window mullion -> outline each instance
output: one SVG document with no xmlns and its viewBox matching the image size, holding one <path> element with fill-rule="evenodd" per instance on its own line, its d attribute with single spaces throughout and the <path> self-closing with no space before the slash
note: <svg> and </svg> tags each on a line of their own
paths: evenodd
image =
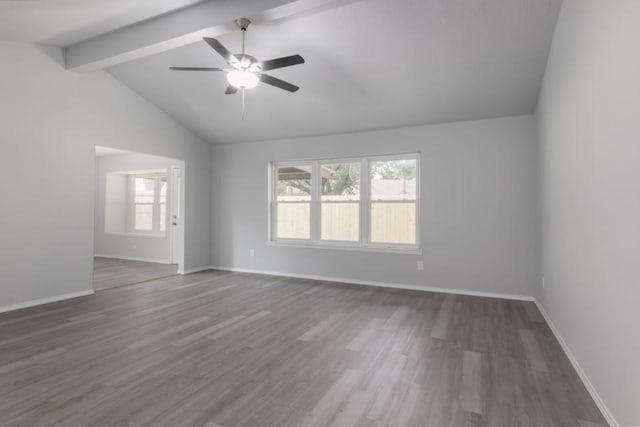
<svg viewBox="0 0 640 427">
<path fill-rule="evenodd" d="M 369 160 L 365 158 L 361 160 L 360 175 L 360 244 L 364 245 L 368 244 L 370 239 L 369 234 L 370 234 L 369 229 L 370 216 L 369 211 L 370 190 L 369 173 Z"/>
<path fill-rule="evenodd" d="M 415 213 L 415 244 L 419 245 L 421 241 L 421 227 L 420 208 L 421 202 L 420 204 L 421 184 L 420 186 L 421 175 L 420 156 L 416 154 L 415 158 L 416 164 L 416 174 L 415 181 L 416 179 L 415 200 L 415 207 L 414 205 Z"/>
<path fill-rule="evenodd" d="M 312 242 L 318 242 L 320 239 L 320 212 L 321 206 L 320 202 L 321 184 L 321 173 L 318 161 L 312 162 L 311 187 L 311 210 L 310 214 L 311 220 L 311 231 L 310 236 Z"/>
<path fill-rule="evenodd" d="M 160 221 L 159 220 L 160 212 L 159 214 L 160 208 L 159 204 L 160 194 L 160 177 L 157 173 L 154 177 L 154 197 L 152 205 L 152 231 L 156 232 L 160 229 L 159 225 Z"/>
<path fill-rule="evenodd" d="M 135 184 L 135 176 L 129 176 L 129 198 L 130 202 L 129 217 L 129 227 L 130 231 L 135 231 L 136 229 L 135 204 L 136 206 L 135 199 L 136 195 Z"/>
<path fill-rule="evenodd" d="M 269 204 L 270 213 L 269 218 L 269 223 L 270 229 L 269 240 L 273 241 L 277 240 L 277 223 L 276 219 L 277 211 L 277 182 L 276 178 L 277 172 L 277 167 L 276 163 L 271 163 L 269 169 L 269 183 L 270 187 Z"/>
</svg>

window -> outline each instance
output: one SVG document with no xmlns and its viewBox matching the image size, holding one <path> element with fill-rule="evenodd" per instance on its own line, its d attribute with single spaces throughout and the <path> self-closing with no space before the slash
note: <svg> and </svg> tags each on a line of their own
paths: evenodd
<svg viewBox="0 0 640 427">
<path fill-rule="evenodd" d="M 302 164 L 298 165 L 276 167 L 276 203 L 277 231 L 276 235 L 278 239 L 310 239 L 311 235 L 311 178 L 312 164 Z"/>
<path fill-rule="evenodd" d="M 359 226 L 360 206 L 360 162 L 346 162 L 344 163 L 320 163 L 321 191 L 320 229 L 321 240 L 328 241 L 339 241 L 358 242 L 360 238 Z"/>
<path fill-rule="evenodd" d="M 131 175 L 131 202 L 132 200 L 131 230 L 137 232 L 164 232 L 166 228 L 167 180 L 167 174 L 151 174 L 147 175 Z"/>
<path fill-rule="evenodd" d="M 332 160 L 320 160 L 286 163 L 274 162 L 271 166 L 272 180 L 270 193 L 271 207 L 271 241 L 290 244 L 349 247 L 416 251 L 418 246 L 419 155 L 415 154 Z"/>
<path fill-rule="evenodd" d="M 370 234 L 371 242 L 378 243 L 416 245 L 416 192 L 417 182 L 416 178 L 417 166 L 417 159 L 402 159 L 400 160 L 384 160 L 370 162 L 369 176 L 370 180 Z"/>
</svg>

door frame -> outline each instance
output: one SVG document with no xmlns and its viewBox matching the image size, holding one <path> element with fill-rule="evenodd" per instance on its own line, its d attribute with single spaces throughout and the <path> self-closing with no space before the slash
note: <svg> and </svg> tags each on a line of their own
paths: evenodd
<svg viewBox="0 0 640 427">
<path fill-rule="evenodd" d="M 174 246 L 179 243 L 177 237 L 181 235 L 178 231 L 182 230 L 182 235 L 184 235 L 183 212 L 182 200 L 183 186 L 183 167 L 179 165 L 170 166 L 170 180 L 171 184 L 170 193 L 170 208 L 168 213 L 169 217 L 169 259 L 171 264 L 178 264 L 181 270 L 183 260 L 184 246 L 184 239 L 182 239 L 182 256 L 179 251 L 176 255 L 176 250 Z M 173 224 L 175 220 L 174 215 L 177 209 L 177 226 Z M 180 184 L 176 185 L 177 177 Z"/>
</svg>

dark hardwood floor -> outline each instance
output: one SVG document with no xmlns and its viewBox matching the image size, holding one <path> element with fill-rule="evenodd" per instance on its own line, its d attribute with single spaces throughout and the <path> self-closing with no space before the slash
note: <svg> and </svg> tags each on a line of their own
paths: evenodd
<svg viewBox="0 0 640 427">
<path fill-rule="evenodd" d="M 166 264 L 100 257 L 94 257 L 93 290 L 102 290 L 166 277 L 176 275 L 178 266 L 174 264 Z"/>
<path fill-rule="evenodd" d="M 0 426 L 21 426 L 341 426 L 530 426 L 559 427 L 607 425 L 533 303 L 476 297 L 387 289 L 267 276 L 210 271 L 184 276 L 175 276 L 99 292 L 94 295 L 0 315 Z"/>
</svg>

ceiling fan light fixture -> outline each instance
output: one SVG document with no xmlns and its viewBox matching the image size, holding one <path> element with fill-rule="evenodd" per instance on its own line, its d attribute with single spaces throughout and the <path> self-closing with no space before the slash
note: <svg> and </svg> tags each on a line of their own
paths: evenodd
<svg viewBox="0 0 640 427">
<path fill-rule="evenodd" d="M 227 79 L 229 84 L 239 89 L 250 89 L 256 87 L 259 82 L 259 77 L 255 74 L 249 71 L 243 70 L 230 70 L 227 75 Z"/>
<path fill-rule="evenodd" d="M 229 85 L 224 93 L 232 96 L 240 90 L 243 98 L 243 112 L 244 110 L 244 90 L 256 87 L 260 82 L 292 93 L 298 91 L 299 87 L 262 72 L 305 63 L 301 55 L 293 55 L 261 61 L 245 52 L 245 42 L 246 32 L 251 24 L 250 19 L 242 18 L 235 21 L 242 34 L 242 48 L 240 53 L 233 54 L 216 39 L 209 37 L 202 37 L 205 42 L 224 59 L 229 67 L 228 69 L 209 67 L 170 67 L 170 69 L 178 71 L 209 71 L 226 72 L 227 80 Z"/>
</svg>

